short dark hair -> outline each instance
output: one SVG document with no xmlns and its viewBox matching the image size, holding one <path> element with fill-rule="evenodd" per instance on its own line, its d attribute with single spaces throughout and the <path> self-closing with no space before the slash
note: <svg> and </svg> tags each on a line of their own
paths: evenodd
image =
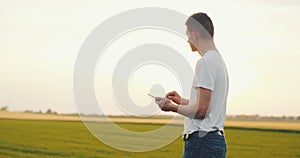
<svg viewBox="0 0 300 158">
<path fill-rule="evenodd" d="M 190 16 L 187 20 L 185 24 L 187 26 L 188 30 L 192 31 L 196 31 L 204 35 L 208 33 L 212 37 L 214 36 L 214 27 L 212 21 L 209 16 L 205 13 L 203 13 L 199 12 L 201 13 L 196 13 Z M 207 33 L 203 33 L 204 30 L 200 27 L 202 26 L 207 32 Z"/>
</svg>

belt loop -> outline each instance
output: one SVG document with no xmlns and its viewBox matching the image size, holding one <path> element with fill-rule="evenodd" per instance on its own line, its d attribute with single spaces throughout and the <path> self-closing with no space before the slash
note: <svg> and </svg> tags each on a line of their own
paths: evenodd
<svg viewBox="0 0 300 158">
<path fill-rule="evenodd" d="M 183 139 L 184 141 L 188 139 L 189 138 L 189 134 L 188 133 L 183 135 Z"/>
<path fill-rule="evenodd" d="M 220 130 L 220 132 L 224 138 L 224 131 L 222 130 Z"/>
</svg>

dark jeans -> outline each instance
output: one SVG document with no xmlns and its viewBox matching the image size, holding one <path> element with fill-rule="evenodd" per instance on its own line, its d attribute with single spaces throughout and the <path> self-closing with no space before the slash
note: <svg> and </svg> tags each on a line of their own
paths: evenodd
<svg viewBox="0 0 300 158">
<path fill-rule="evenodd" d="M 183 158 L 225 158 L 227 149 L 226 148 L 226 142 L 223 134 L 218 131 L 214 132 L 207 133 L 205 136 L 200 137 L 198 132 L 195 132 L 189 135 L 188 139 L 185 140 Z"/>
</svg>

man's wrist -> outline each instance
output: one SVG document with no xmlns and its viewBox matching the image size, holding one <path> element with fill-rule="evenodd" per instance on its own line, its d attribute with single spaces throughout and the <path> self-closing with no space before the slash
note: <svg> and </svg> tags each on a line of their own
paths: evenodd
<svg viewBox="0 0 300 158">
<path fill-rule="evenodd" d="M 179 107 L 178 105 L 172 104 L 171 112 L 172 111 L 173 112 L 177 112 Z"/>
</svg>

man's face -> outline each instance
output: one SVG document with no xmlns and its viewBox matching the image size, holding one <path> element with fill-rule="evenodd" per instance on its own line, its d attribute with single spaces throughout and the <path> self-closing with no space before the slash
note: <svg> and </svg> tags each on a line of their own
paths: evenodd
<svg viewBox="0 0 300 158">
<path fill-rule="evenodd" d="M 188 42 L 191 48 L 192 52 L 194 52 L 198 51 L 196 47 L 195 47 L 193 43 L 194 42 L 193 39 L 192 34 L 190 31 L 189 32 L 187 28 L 186 34 L 188 37 Z"/>
<path fill-rule="evenodd" d="M 196 47 L 189 41 L 188 42 L 190 45 L 192 52 L 194 52 L 198 51 Z"/>
</svg>

